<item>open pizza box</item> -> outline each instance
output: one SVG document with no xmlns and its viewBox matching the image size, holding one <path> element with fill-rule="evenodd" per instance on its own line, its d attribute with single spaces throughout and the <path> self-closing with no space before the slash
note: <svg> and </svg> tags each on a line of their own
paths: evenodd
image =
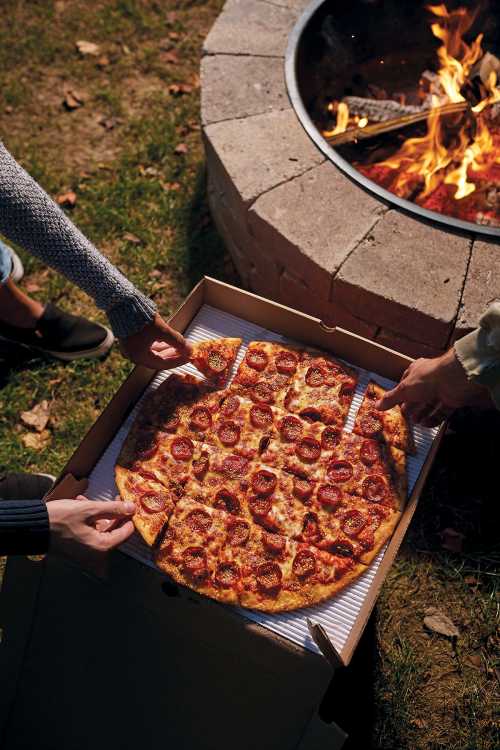
<svg viewBox="0 0 500 750">
<path fill-rule="evenodd" d="M 409 499 L 393 536 L 366 573 L 332 599 L 308 609 L 273 615 L 224 606 L 173 583 L 153 567 L 149 550 L 137 536 L 125 543 L 120 553 L 111 556 L 106 576 L 107 612 L 111 620 L 123 604 L 141 609 L 144 637 L 153 644 L 155 630 L 150 617 L 157 618 L 165 646 L 154 651 L 159 664 L 164 662 L 167 673 L 186 681 L 185 669 L 199 675 L 205 662 L 220 675 L 216 685 L 204 686 L 208 713 L 220 704 L 221 697 L 231 705 L 231 718 L 224 723 L 227 731 L 212 735 L 208 718 L 202 733 L 192 727 L 184 704 L 190 705 L 189 690 L 176 684 L 168 704 L 168 724 L 176 747 L 194 748 L 229 747 L 237 736 L 239 748 L 341 748 L 346 735 L 334 724 L 325 724 L 316 712 L 332 675 L 332 668 L 348 665 L 377 598 L 377 594 L 394 559 L 414 513 L 419 496 L 440 442 L 442 431 L 414 428 L 418 455 L 409 459 Z M 320 347 L 360 369 L 360 380 L 346 426 L 350 430 L 369 378 L 373 377 L 386 386 L 399 379 L 412 360 L 405 356 L 339 328 L 329 328 L 315 318 L 212 279 L 204 277 L 169 321 L 173 326 L 194 341 L 222 336 L 239 336 L 244 340 L 234 369 L 244 356 L 245 346 L 250 340 L 290 341 Z M 92 499 L 115 499 L 114 463 L 131 424 L 138 403 L 147 389 L 157 387 L 168 375 L 137 367 L 123 384 L 67 464 L 48 500 L 72 496 L 83 491 Z M 71 579 L 72 612 L 81 612 L 81 597 L 72 594 L 82 586 L 75 583 L 78 570 L 49 559 L 38 599 L 46 598 L 55 612 L 50 580 Z M 268 700 L 273 702 L 273 721 L 266 721 L 264 738 L 257 719 Z M 188 665 L 176 664 L 189 642 Z M 173 725 L 183 726 L 180 745 Z M 199 375 L 190 364 L 178 370 Z M 236 691 L 234 668 L 238 671 Z M 68 605 L 61 607 L 67 617 Z M 183 678 L 174 670 L 177 665 Z M 240 690 L 245 698 L 241 705 Z"/>
</svg>

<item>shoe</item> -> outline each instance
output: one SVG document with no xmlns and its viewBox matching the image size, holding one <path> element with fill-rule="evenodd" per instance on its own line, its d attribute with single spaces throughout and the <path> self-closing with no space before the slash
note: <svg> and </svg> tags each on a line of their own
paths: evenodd
<svg viewBox="0 0 500 750">
<path fill-rule="evenodd" d="M 35 329 L 20 328 L 0 321 L 0 338 L 11 343 L 21 345 L 64 361 L 69 361 L 81 358 L 102 356 L 109 350 L 115 340 L 111 331 L 104 326 L 90 321 L 85 318 L 67 313 L 48 302 L 42 316 L 38 321 Z"/>
<path fill-rule="evenodd" d="M 55 482 L 55 478 L 53 475 L 41 473 L 37 474 L 17 473 L 9 473 L 0 480 L 0 498 L 3 500 L 26 500 L 42 498 L 49 492 Z"/>
</svg>

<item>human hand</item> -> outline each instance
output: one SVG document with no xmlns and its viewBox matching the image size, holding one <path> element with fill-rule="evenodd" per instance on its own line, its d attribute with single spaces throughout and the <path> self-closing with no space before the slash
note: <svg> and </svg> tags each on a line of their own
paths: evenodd
<svg viewBox="0 0 500 750">
<path fill-rule="evenodd" d="M 137 333 L 120 340 L 120 349 L 125 356 L 136 364 L 142 365 L 154 370 L 169 369 L 183 364 L 189 361 L 191 350 L 190 345 L 183 336 L 168 325 L 159 314 L 155 315 L 154 321 Z"/>
<path fill-rule="evenodd" d="M 49 501 L 46 506 L 49 518 L 50 530 L 50 551 L 58 552 L 71 556 L 80 552 L 82 547 L 99 552 L 107 552 L 125 541 L 134 532 L 134 526 L 130 518 L 135 513 L 135 505 L 129 502 L 115 501 L 92 501 L 79 494 L 75 499 L 65 499 Z"/>
<path fill-rule="evenodd" d="M 414 422 L 429 426 L 435 426 L 441 422 L 456 409 L 465 406 L 475 406 L 483 408 L 494 408 L 488 389 L 469 380 L 452 347 L 442 356 L 430 359 L 418 359 L 407 368 L 399 384 L 384 395 L 376 405 L 376 409 L 385 410 L 399 404 L 406 415 L 412 418 Z"/>
</svg>

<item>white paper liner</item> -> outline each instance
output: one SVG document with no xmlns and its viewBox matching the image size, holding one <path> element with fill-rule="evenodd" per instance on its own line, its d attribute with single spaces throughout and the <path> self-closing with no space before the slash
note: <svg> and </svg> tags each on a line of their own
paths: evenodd
<svg viewBox="0 0 500 750">
<path fill-rule="evenodd" d="M 314 652 L 320 651 L 310 636 L 306 622 L 307 618 L 322 625 L 338 652 L 342 651 L 354 626 L 385 552 L 386 545 L 365 573 L 335 597 L 321 604 L 289 613 L 275 614 L 258 613 L 247 609 L 237 608 L 241 615 L 281 635 L 299 645 Z M 250 341 L 263 340 L 294 343 L 280 335 L 208 305 L 203 305 L 184 334 L 192 342 L 221 337 L 240 337 L 243 341 L 231 375 L 233 377 Z M 136 413 L 140 406 L 140 401 L 119 430 L 90 475 L 87 497 L 97 500 L 113 500 L 118 493 L 114 478 L 114 466 L 124 440 L 129 431 Z M 409 494 L 413 489 L 438 430 L 414 426 L 414 438 L 417 449 L 416 455 L 407 458 Z M 360 377 L 344 429 L 351 431 L 368 382 L 371 378 L 386 388 L 394 386 L 391 381 L 357 367 Z M 143 563 L 154 568 L 150 549 L 137 533 L 120 547 L 121 551 Z M 147 390 L 156 388 L 174 371 L 170 370 L 158 373 Z M 200 378 L 200 374 L 191 364 L 176 368 L 175 372 L 189 373 Z"/>
</svg>

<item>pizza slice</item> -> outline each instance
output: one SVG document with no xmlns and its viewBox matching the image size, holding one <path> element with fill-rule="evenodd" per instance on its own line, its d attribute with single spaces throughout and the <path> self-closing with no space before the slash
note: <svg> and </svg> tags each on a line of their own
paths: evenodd
<svg viewBox="0 0 500 750">
<path fill-rule="evenodd" d="M 411 425 L 402 412 L 399 404 L 386 411 L 380 411 L 376 409 L 374 404 L 386 393 L 385 389 L 374 381 L 370 381 L 367 388 L 364 398 L 357 414 L 353 430 L 357 434 L 383 442 L 407 453 L 414 454 L 416 450 L 413 438 Z"/>
<path fill-rule="evenodd" d="M 132 501 L 136 507 L 136 511 L 132 519 L 136 528 L 148 545 L 153 546 L 174 509 L 177 498 L 152 476 L 148 477 L 117 465 L 115 472 L 115 477 L 120 496 L 123 501 Z"/>
<path fill-rule="evenodd" d="M 329 425 L 343 426 L 346 420 L 358 380 L 358 374 L 356 370 L 340 362 L 333 357 L 325 353 L 313 351 L 305 351 L 283 403 L 286 410 L 298 415 L 309 422 L 319 422 Z"/>
<path fill-rule="evenodd" d="M 192 351 L 190 361 L 199 371 L 205 375 L 208 380 L 219 386 L 224 385 L 230 375 L 230 371 L 242 342 L 242 338 L 221 338 L 212 340 L 197 342 L 192 345 Z"/>
<path fill-rule="evenodd" d="M 235 393 L 246 397 L 254 403 L 281 407 L 290 383 L 296 372 L 302 356 L 302 350 L 275 342 L 254 341 L 249 344 L 244 358 L 240 364 L 230 389 Z"/>
</svg>

